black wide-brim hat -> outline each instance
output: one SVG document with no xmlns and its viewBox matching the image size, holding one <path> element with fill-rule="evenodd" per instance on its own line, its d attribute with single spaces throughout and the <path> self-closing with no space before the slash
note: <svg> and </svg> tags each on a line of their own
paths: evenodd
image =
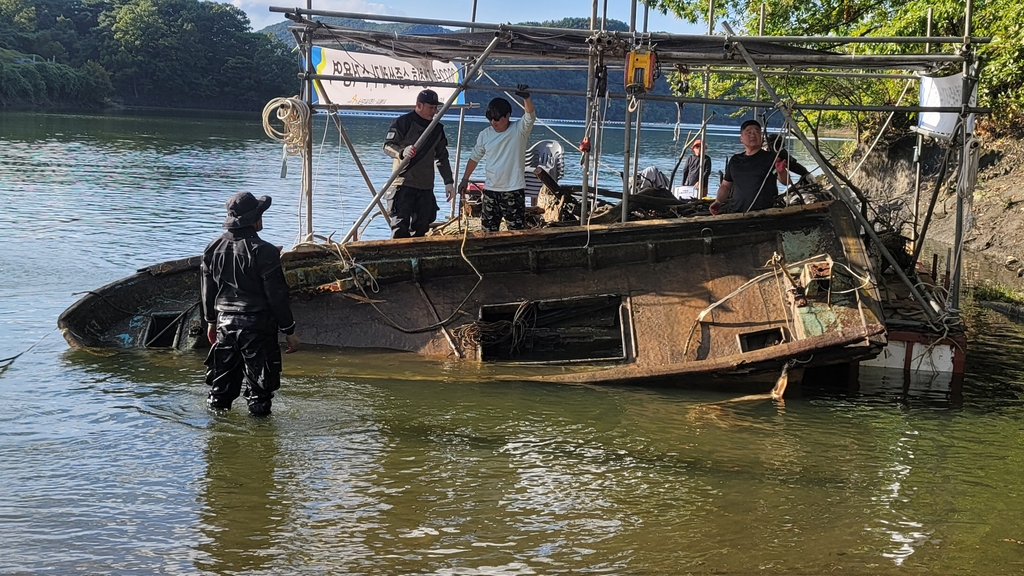
<svg viewBox="0 0 1024 576">
<path fill-rule="evenodd" d="M 223 224 L 224 229 L 235 229 L 253 226 L 262 216 L 265 211 L 271 206 L 272 198 L 268 196 L 255 197 L 250 192 L 243 192 L 232 195 L 226 202 L 227 216 Z"/>
</svg>

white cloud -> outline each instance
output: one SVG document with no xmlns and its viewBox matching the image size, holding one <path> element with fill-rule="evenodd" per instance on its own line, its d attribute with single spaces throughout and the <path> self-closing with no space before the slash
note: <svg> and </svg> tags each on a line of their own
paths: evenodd
<svg viewBox="0 0 1024 576">
<path fill-rule="evenodd" d="M 232 0 L 231 4 L 247 13 L 253 30 L 259 30 L 265 27 L 285 20 L 283 14 L 269 11 L 269 6 L 290 7 L 296 6 L 296 2 L 287 0 L 274 2 L 273 1 Z M 398 14 L 402 13 L 384 4 L 362 0 L 316 0 L 313 5 L 314 9 L 329 11 L 366 13 L 371 14 Z M 299 6 L 304 7 L 305 3 L 300 1 Z"/>
</svg>

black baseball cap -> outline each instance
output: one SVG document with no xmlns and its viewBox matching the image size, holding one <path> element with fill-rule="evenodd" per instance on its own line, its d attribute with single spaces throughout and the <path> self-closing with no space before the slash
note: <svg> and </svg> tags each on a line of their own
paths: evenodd
<svg viewBox="0 0 1024 576">
<path fill-rule="evenodd" d="M 435 91 L 428 89 L 420 91 L 417 97 L 417 103 L 422 103 L 434 106 L 440 105 L 437 94 Z"/>
<path fill-rule="evenodd" d="M 756 120 L 751 119 L 742 123 L 740 131 L 742 132 L 744 130 L 749 126 L 753 125 L 758 127 L 760 129 L 762 128 L 761 124 Z"/>
</svg>

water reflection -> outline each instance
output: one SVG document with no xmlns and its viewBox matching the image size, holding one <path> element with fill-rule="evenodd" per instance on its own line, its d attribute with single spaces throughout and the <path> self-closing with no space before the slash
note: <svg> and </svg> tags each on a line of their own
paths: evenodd
<svg viewBox="0 0 1024 576">
<path fill-rule="evenodd" d="M 0 374 L 6 410 L 0 411 L 0 509 L 3 515 L 2 573 L 178 574 L 182 573 L 349 574 L 751 573 L 765 571 L 805 574 L 1011 574 L 1020 564 L 1024 447 L 1024 335 L 1021 328 L 986 310 L 970 321 L 968 369 L 960 399 L 940 379 L 865 370 L 845 384 L 833 375 L 806 381 L 781 405 L 768 401 L 730 403 L 731 394 L 706 390 L 570 386 L 498 381 L 489 367 L 433 363 L 390 352 L 307 349 L 286 360 L 282 391 L 270 421 L 251 420 L 242 410 L 215 417 L 205 410 L 201 355 L 145 351 L 98 355 L 68 349 L 55 333 Z M 0 118 L 5 163 L 0 164 L 0 187 L 8 206 L 0 214 L 0 325 L 8 357 L 39 341 L 79 290 L 104 285 L 158 260 L 195 254 L 220 231 L 223 198 L 244 188 L 275 196 L 268 239 L 290 246 L 297 212 L 297 171 L 280 180 L 280 147 L 265 140 L 256 121 L 208 118 L 194 124 L 173 118 L 58 119 L 5 113 Z M 338 225 L 366 202 L 364 184 L 329 136 L 320 159 L 317 230 Z M 345 120 L 376 182 L 391 163 L 379 152 L 382 120 Z M 653 164 L 671 155 L 670 132 L 652 133 Z M 10 129 L 13 116 L 36 127 Z M 317 120 L 318 143 L 326 125 Z"/>
<path fill-rule="evenodd" d="M 204 453 L 206 470 L 199 497 L 202 504 L 200 531 L 205 537 L 197 547 L 204 554 L 195 561 L 198 568 L 219 573 L 233 573 L 266 569 L 280 554 L 277 542 L 288 535 L 282 532 L 287 520 L 293 513 L 285 486 L 277 479 L 280 462 L 277 425 L 272 418 L 260 420 L 239 415 L 247 420 L 242 423 L 231 417 L 217 418 L 211 428 Z"/>
</svg>

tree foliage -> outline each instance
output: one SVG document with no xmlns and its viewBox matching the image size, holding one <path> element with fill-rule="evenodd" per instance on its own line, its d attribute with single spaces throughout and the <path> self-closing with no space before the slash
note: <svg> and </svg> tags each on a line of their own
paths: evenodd
<svg viewBox="0 0 1024 576">
<path fill-rule="evenodd" d="M 965 3 L 960 0 L 775 0 L 768 3 L 763 25 L 765 35 L 906 36 L 923 36 L 927 33 L 928 9 L 932 11 L 931 35 L 961 37 L 965 34 Z M 987 122 L 991 129 L 1019 131 L 1024 124 L 1024 4 L 1014 0 L 978 0 L 974 5 L 971 35 L 992 37 L 992 43 L 976 46 L 980 62 L 979 105 L 992 107 L 994 112 Z M 801 101 L 838 103 L 894 104 L 904 87 L 904 82 L 895 80 L 862 80 L 828 78 L 811 80 L 792 77 L 781 80 L 775 77 L 785 94 Z M 716 4 L 716 19 L 735 23 L 736 33 L 759 34 L 761 3 L 748 0 L 725 0 Z M 813 126 L 855 126 L 862 134 L 881 120 L 881 114 L 851 113 L 823 113 L 810 119 Z M 706 21 L 707 2 L 703 0 L 649 0 L 653 8 L 673 13 L 690 22 Z M 923 45 L 889 44 L 852 44 L 844 47 L 831 45 L 817 47 L 838 51 L 891 54 L 923 51 Z M 718 76 L 715 83 L 716 93 L 752 95 L 754 80 L 741 81 L 734 77 Z M 932 51 L 954 51 L 960 46 L 932 46 Z"/>
<path fill-rule="evenodd" d="M 298 90 L 296 57 L 289 53 L 288 47 L 268 34 L 252 32 L 247 15 L 233 5 L 195 0 L 0 0 L 0 48 L 50 61 L 48 72 L 41 63 L 30 69 L 13 57 L 4 74 L 16 74 L 20 79 L 3 90 L 5 103 L 41 104 L 73 101 L 77 93 L 83 105 L 109 96 L 127 104 L 232 109 L 258 109 L 275 96 L 292 95 Z M 81 91 L 69 90 L 69 68 L 84 78 Z"/>
</svg>

